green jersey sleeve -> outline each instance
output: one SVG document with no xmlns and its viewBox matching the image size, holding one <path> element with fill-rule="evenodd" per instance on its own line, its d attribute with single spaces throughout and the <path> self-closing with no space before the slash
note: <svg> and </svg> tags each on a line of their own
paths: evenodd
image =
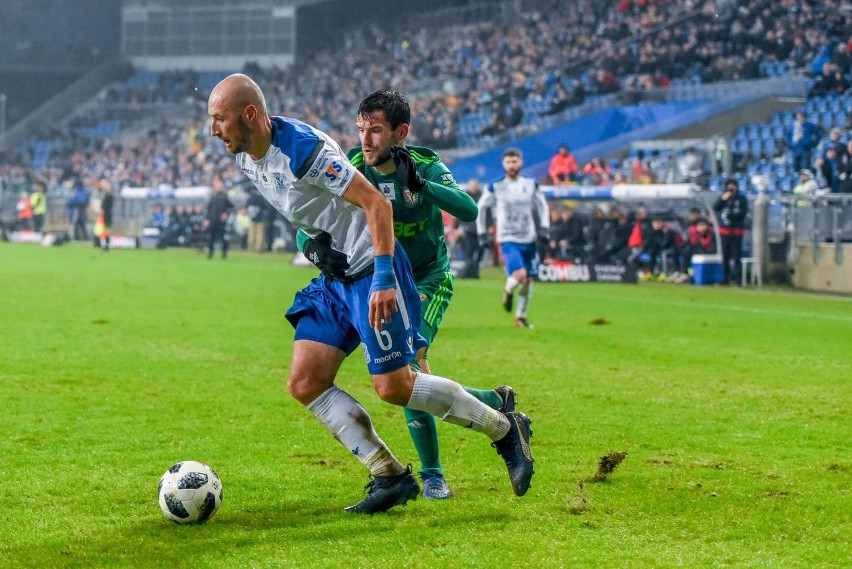
<svg viewBox="0 0 852 569">
<path fill-rule="evenodd" d="M 310 236 L 305 233 L 301 228 L 296 233 L 296 243 L 298 250 L 304 253 L 304 246 L 306 242 L 310 239 Z"/>
<path fill-rule="evenodd" d="M 460 188 L 450 171 L 431 150 L 420 147 L 409 147 L 413 157 L 420 166 L 419 170 L 426 183 L 420 193 L 423 197 L 436 206 L 464 222 L 472 222 L 477 218 L 478 212 L 477 204 L 470 195 Z"/>
</svg>

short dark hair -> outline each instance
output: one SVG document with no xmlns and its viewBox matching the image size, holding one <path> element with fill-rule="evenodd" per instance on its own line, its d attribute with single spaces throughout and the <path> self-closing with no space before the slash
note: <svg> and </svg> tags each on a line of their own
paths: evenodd
<svg viewBox="0 0 852 569">
<path fill-rule="evenodd" d="M 411 114 L 410 105 L 407 97 L 401 92 L 396 90 L 382 89 L 374 92 L 363 99 L 359 105 L 357 113 L 358 118 L 363 118 L 368 119 L 375 113 L 379 111 L 383 111 L 386 119 L 392 128 L 395 129 L 402 124 L 411 124 Z"/>
<path fill-rule="evenodd" d="M 725 185 L 725 189 L 729 186 L 733 186 L 738 189 L 739 185 L 736 179 L 730 178 L 726 180 Z"/>
<path fill-rule="evenodd" d="M 503 151 L 502 158 L 511 156 L 512 157 L 517 157 L 522 159 L 523 157 L 521 150 L 515 147 L 510 147 Z"/>
</svg>

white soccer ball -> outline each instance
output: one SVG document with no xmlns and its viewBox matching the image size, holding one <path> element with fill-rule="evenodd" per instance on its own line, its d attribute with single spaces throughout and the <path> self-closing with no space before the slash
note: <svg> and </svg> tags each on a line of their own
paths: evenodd
<svg viewBox="0 0 852 569">
<path fill-rule="evenodd" d="M 176 523 L 181 524 L 201 523 L 211 518 L 221 505 L 222 497 L 222 483 L 214 470 L 205 464 L 194 461 L 185 461 L 176 464 L 167 470 L 160 479 L 159 486 L 159 504 L 165 516 Z"/>
</svg>

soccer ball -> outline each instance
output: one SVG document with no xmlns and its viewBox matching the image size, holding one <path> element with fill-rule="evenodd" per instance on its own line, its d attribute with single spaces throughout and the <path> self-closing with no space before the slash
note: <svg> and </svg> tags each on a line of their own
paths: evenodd
<svg viewBox="0 0 852 569">
<path fill-rule="evenodd" d="M 159 504 L 165 516 L 176 523 L 181 524 L 201 523 L 213 516 L 221 504 L 222 498 L 222 483 L 214 470 L 205 464 L 194 461 L 185 461 L 176 464 L 167 470 L 160 479 L 159 486 Z"/>
</svg>

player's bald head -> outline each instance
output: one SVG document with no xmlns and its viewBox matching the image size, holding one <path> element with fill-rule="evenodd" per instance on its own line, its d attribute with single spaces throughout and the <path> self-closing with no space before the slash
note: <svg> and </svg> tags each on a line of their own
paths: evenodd
<svg viewBox="0 0 852 569">
<path fill-rule="evenodd" d="M 251 78 L 244 74 L 239 73 L 230 75 L 218 83 L 211 92 L 208 102 L 208 107 L 234 109 L 241 113 L 248 106 L 254 106 L 260 116 L 267 116 L 267 112 L 265 100 L 261 89 Z"/>
</svg>

